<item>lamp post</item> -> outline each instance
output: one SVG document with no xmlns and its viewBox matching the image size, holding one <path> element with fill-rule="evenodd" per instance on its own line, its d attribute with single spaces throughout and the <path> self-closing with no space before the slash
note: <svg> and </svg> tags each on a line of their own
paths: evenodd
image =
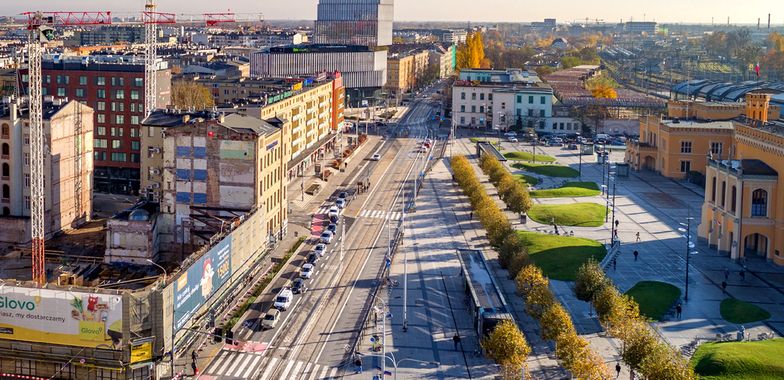
<svg viewBox="0 0 784 380">
<path fill-rule="evenodd" d="M 615 207 L 615 201 L 617 189 L 616 186 L 616 179 L 613 172 L 613 176 L 607 180 L 612 181 L 613 186 L 612 191 L 613 191 L 612 196 L 612 211 L 611 234 L 611 242 L 613 246 L 615 241 L 617 232 L 616 228 Z M 608 195 L 608 201 L 609 199 L 609 193 Z"/>
<path fill-rule="evenodd" d="M 578 166 L 578 171 L 579 179 L 581 182 L 582 168 L 582 140 L 579 133 L 577 135 L 578 145 L 579 143 L 578 157 L 579 161 Z"/>
<path fill-rule="evenodd" d="M 691 249 L 695 247 L 695 245 L 691 240 L 691 232 L 690 230 L 693 217 L 686 217 L 686 223 L 679 223 L 686 228 L 680 227 L 678 229 L 679 231 L 685 233 L 685 236 L 683 236 L 686 240 L 686 248 L 685 252 L 686 256 L 685 281 L 684 301 L 688 301 L 689 277 L 689 269 L 690 255 L 697 253 L 696 251 L 692 252 Z"/>
<path fill-rule="evenodd" d="M 390 360 L 392 363 L 395 370 L 393 374 L 393 379 L 395 380 L 397 379 L 396 375 L 397 375 L 398 366 L 404 362 L 408 361 L 417 363 L 434 365 L 439 367 L 441 363 L 436 361 L 426 361 L 417 359 L 409 358 L 404 358 L 398 361 L 395 359 L 394 355 L 391 351 L 389 354 L 376 354 L 370 353 L 366 354 L 362 354 L 362 356 L 383 358 L 383 361 Z"/>
<path fill-rule="evenodd" d="M 146 259 L 146 261 L 155 266 L 159 268 L 163 271 L 164 275 L 164 280 L 163 278 L 164 284 L 167 280 L 167 271 L 160 265 L 156 263 L 150 259 Z"/>
<path fill-rule="evenodd" d="M 386 334 L 386 318 L 388 307 L 386 303 L 381 297 L 377 299 L 384 305 L 381 309 L 382 313 L 382 335 L 381 339 L 382 351 L 382 356 L 386 358 L 386 348 L 385 344 Z M 382 360 L 382 373 L 386 373 L 386 362 Z M 378 312 L 378 306 L 375 306 L 376 311 Z"/>
</svg>

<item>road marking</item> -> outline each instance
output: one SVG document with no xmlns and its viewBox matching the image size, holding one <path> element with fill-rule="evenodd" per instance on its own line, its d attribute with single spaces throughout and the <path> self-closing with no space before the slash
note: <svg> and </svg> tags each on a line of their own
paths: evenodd
<svg viewBox="0 0 784 380">
<path fill-rule="evenodd" d="M 293 314 L 293 310 L 295 310 L 297 306 L 303 298 L 301 297 L 297 297 L 297 301 L 295 303 L 291 308 L 284 319 L 281 322 L 280 326 L 283 326 L 291 315 Z M 278 328 L 271 338 L 269 342 L 270 346 L 275 339 L 282 329 Z"/>
<path fill-rule="evenodd" d="M 261 380 L 266 380 L 267 376 L 269 376 L 271 371 L 275 368 L 277 363 L 280 359 L 276 357 L 272 357 L 270 361 L 267 365 L 264 371 L 261 376 Z"/>
<path fill-rule="evenodd" d="M 304 369 L 303 370 L 302 374 L 303 378 L 307 375 L 308 372 L 313 365 L 313 363 L 307 363 Z"/>
<path fill-rule="evenodd" d="M 228 367 L 232 362 L 232 360 L 228 360 L 214 373 L 218 373 L 219 374 L 224 372 L 224 370 L 228 368 Z M 230 352 L 229 350 L 228 352 Z"/>
<path fill-rule="evenodd" d="M 338 368 L 333 367 L 331 371 L 330 370 L 330 375 L 328 377 L 329 379 L 333 379 L 337 377 Z"/>
<path fill-rule="evenodd" d="M 234 372 L 235 368 L 242 362 L 246 361 L 246 354 L 242 353 L 240 353 L 240 354 L 236 360 L 234 360 L 232 366 L 231 365 L 226 373 L 228 375 L 229 375 Z"/>
<path fill-rule="evenodd" d="M 251 363 L 248 366 L 247 370 L 240 377 L 247 379 L 252 371 L 256 368 L 256 364 L 261 360 L 262 356 L 260 355 L 252 355 L 255 356 L 255 357 Z M 237 374 L 238 376 L 240 371 L 241 373 L 241 367 Z"/>
<path fill-rule="evenodd" d="M 330 369 L 330 367 L 326 366 L 324 366 L 320 372 L 314 379 L 321 379 L 325 378 Z M 315 371 L 314 372 L 315 374 Z"/>
<path fill-rule="evenodd" d="M 223 361 L 227 360 L 231 355 L 231 351 L 222 350 L 221 351 L 217 359 L 218 360 L 213 361 L 204 372 L 206 373 L 210 373 L 212 372 L 223 364 Z"/>
</svg>

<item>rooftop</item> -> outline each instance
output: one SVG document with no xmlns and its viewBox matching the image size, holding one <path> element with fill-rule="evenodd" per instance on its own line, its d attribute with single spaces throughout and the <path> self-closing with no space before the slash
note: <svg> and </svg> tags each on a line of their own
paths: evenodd
<svg viewBox="0 0 784 380">
<path fill-rule="evenodd" d="M 300 44 L 296 45 L 287 45 L 268 48 L 268 52 L 274 54 L 299 53 L 327 53 L 350 52 L 369 52 L 373 51 L 370 47 L 361 45 L 347 45 L 325 44 Z"/>
<path fill-rule="evenodd" d="M 710 121 L 706 121 L 690 119 L 688 120 L 674 118 L 672 119 L 663 119 L 661 123 L 668 126 L 671 128 L 693 128 L 716 129 L 720 129 L 733 130 L 734 128 L 732 120 Z"/>
</svg>

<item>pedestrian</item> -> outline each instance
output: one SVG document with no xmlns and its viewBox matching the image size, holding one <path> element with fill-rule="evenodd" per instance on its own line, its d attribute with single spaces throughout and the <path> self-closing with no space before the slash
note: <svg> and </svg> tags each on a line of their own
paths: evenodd
<svg viewBox="0 0 784 380">
<path fill-rule="evenodd" d="M 743 269 L 742 268 L 739 272 L 739 274 L 741 278 L 742 281 L 745 281 L 745 270 Z"/>
<path fill-rule="evenodd" d="M 473 219 L 473 211 L 470 211 L 470 219 Z"/>
<path fill-rule="evenodd" d="M 362 373 L 363 371 L 363 365 L 362 361 L 360 357 L 357 357 L 354 363 L 356 367 L 356 373 Z"/>
<path fill-rule="evenodd" d="M 676 306 L 676 316 L 679 320 L 681 319 L 682 311 L 682 306 L 679 302 Z"/>
<path fill-rule="evenodd" d="M 635 263 L 637 261 L 639 253 L 636 249 L 635 251 L 633 251 L 634 259 Z"/>
<path fill-rule="evenodd" d="M 458 344 L 459 344 L 461 340 L 460 336 L 456 333 L 453 337 L 454 349 L 457 350 L 458 348 Z"/>
<path fill-rule="evenodd" d="M 641 240 L 640 236 L 640 232 L 636 232 L 636 242 L 640 242 Z"/>
<path fill-rule="evenodd" d="M 612 261 L 613 265 L 613 270 L 615 271 L 617 268 L 617 257 L 612 259 L 614 260 Z"/>
<path fill-rule="evenodd" d="M 197 376 L 198 374 L 198 370 L 197 365 L 195 361 L 194 360 L 191 364 L 191 367 L 193 372 L 193 376 Z"/>
<path fill-rule="evenodd" d="M 721 284 L 723 293 L 726 294 L 727 282 L 723 280 Z"/>
<path fill-rule="evenodd" d="M 619 362 L 617 362 L 615 367 L 616 373 L 616 378 L 619 377 L 621 369 L 621 366 Z"/>
<path fill-rule="evenodd" d="M 724 269 L 724 275 L 725 281 L 728 280 L 729 274 L 730 276 L 730 272 L 728 268 L 726 266 Z"/>
<path fill-rule="evenodd" d="M 197 354 L 195 350 L 193 351 L 192 352 L 192 356 L 191 354 L 192 360 L 194 363 L 197 359 Z"/>
</svg>

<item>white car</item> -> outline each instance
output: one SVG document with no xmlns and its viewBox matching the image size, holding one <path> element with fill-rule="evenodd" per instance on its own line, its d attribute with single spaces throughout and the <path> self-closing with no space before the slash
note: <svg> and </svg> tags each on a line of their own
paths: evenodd
<svg viewBox="0 0 784 380">
<path fill-rule="evenodd" d="M 320 240 L 322 243 L 329 244 L 333 238 L 334 235 L 329 231 L 324 231 L 320 236 Z"/>
<path fill-rule="evenodd" d="M 266 313 L 261 323 L 262 329 L 271 329 L 275 328 L 277 323 L 280 318 L 280 311 L 276 308 L 273 307 Z"/>
<path fill-rule="evenodd" d="M 519 140 L 515 137 L 510 137 L 509 136 L 508 141 L 511 142 L 517 143 L 518 141 Z"/>
<path fill-rule="evenodd" d="M 328 214 L 329 218 L 335 218 L 339 217 L 340 213 L 340 209 L 336 206 L 333 206 L 329 209 Z"/>
<path fill-rule="evenodd" d="M 342 209 L 346 207 L 346 200 L 344 199 L 338 199 L 335 203 L 336 206 L 340 209 Z"/>
<path fill-rule="evenodd" d="M 316 245 L 313 251 L 317 254 L 322 257 L 326 254 L 326 245 L 322 243 L 320 243 Z"/>
<path fill-rule="evenodd" d="M 308 263 L 303 265 L 300 272 L 300 277 L 305 279 L 309 279 L 312 277 L 315 268 L 313 264 Z"/>
<path fill-rule="evenodd" d="M 284 311 L 291 305 L 293 297 L 293 292 L 288 287 L 284 287 L 278 294 L 275 299 L 274 305 L 273 306 L 277 309 Z"/>
<path fill-rule="evenodd" d="M 375 161 L 379 161 L 381 159 L 381 155 L 377 153 L 372 155 L 371 160 Z"/>
</svg>

